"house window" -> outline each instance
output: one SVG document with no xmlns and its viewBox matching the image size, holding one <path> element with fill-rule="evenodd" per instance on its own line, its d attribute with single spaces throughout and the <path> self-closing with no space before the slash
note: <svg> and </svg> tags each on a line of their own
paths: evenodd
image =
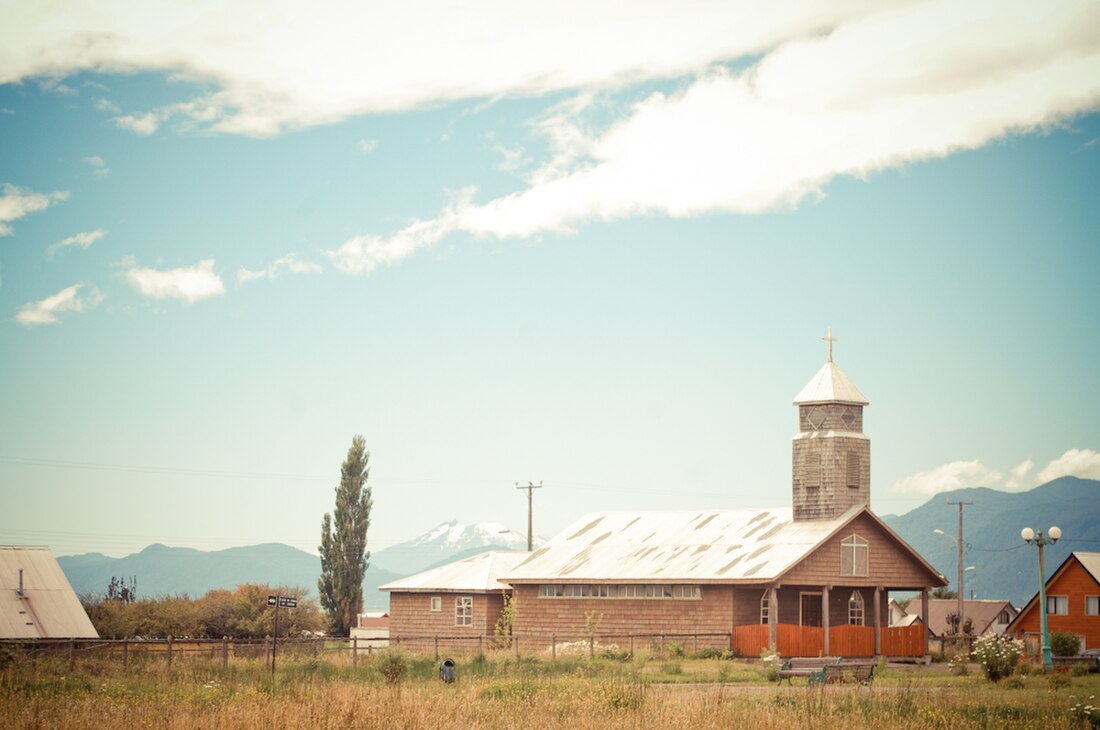
<svg viewBox="0 0 1100 730">
<path fill-rule="evenodd" d="M 455 626 L 472 626 L 472 596 L 460 596 L 456 597 L 455 614 Z"/>
<path fill-rule="evenodd" d="M 1007 611 L 1002 611 L 998 616 L 996 623 L 1001 624 L 1008 624 L 1011 620 Z"/>
<path fill-rule="evenodd" d="M 432 596 L 430 600 L 430 612 L 441 612 L 442 602 L 441 596 Z"/>
<path fill-rule="evenodd" d="M 769 623 L 769 591 L 765 590 L 762 595 L 760 602 L 760 623 L 765 624 Z"/>
<path fill-rule="evenodd" d="M 679 585 L 655 584 L 630 584 L 622 585 L 600 584 L 543 584 L 538 586 L 538 597 L 544 598 L 630 599 L 638 598 L 655 599 L 701 600 L 701 586 L 689 584 Z"/>
<path fill-rule="evenodd" d="M 1048 615 L 1068 615 L 1068 596 L 1047 596 L 1047 611 Z"/>
<path fill-rule="evenodd" d="M 1091 616 L 1096 616 L 1100 615 L 1100 596 L 1086 596 L 1085 601 L 1085 614 Z"/>
<path fill-rule="evenodd" d="M 857 591 L 853 591 L 848 603 L 849 624 L 862 626 L 864 623 L 864 603 L 862 595 Z"/>
<path fill-rule="evenodd" d="M 841 541 L 841 575 L 850 576 L 868 576 L 868 542 L 857 535 L 851 535 Z"/>
</svg>

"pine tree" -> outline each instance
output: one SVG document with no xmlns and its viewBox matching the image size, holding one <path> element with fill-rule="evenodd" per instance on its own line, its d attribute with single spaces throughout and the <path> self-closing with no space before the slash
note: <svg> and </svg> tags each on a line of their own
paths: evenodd
<svg viewBox="0 0 1100 730">
<path fill-rule="evenodd" d="M 341 480 L 335 490 L 336 500 L 334 514 L 325 513 L 323 517 L 321 543 L 319 547 L 322 571 L 318 584 L 321 603 L 327 614 L 333 630 L 341 635 L 348 635 L 363 606 L 362 584 L 368 564 L 369 554 L 366 550 L 367 538 L 372 503 L 371 488 L 367 485 L 369 456 L 362 435 L 356 435 L 341 467 Z"/>
</svg>

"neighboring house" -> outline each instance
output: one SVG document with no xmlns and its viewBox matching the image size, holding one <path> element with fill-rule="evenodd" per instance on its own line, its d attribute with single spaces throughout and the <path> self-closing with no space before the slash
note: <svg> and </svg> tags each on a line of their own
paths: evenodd
<svg viewBox="0 0 1100 730">
<path fill-rule="evenodd" d="M 72 638 L 98 638 L 97 632 L 48 546 L 0 546 L 0 638 L 15 639 Z"/>
<path fill-rule="evenodd" d="M 901 606 L 896 600 L 891 599 L 888 605 L 889 617 L 889 626 L 909 626 L 917 623 L 921 623 L 920 617 L 916 615 L 907 613 L 906 609 Z"/>
<path fill-rule="evenodd" d="M 358 616 L 357 625 L 351 628 L 349 638 L 355 641 L 355 645 L 362 649 L 388 646 L 389 641 L 389 614 L 385 612 L 365 612 Z"/>
<path fill-rule="evenodd" d="M 1045 585 L 1048 627 L 1049 632 L 1066 631 L 1077 635 L 1081 642 L 1081 650 L 1100 649 L 1100 553 L 1084 552 L 1073 552 L 1052 574 Z M 1025 641 L 1028 653 L 1036 655 L 1040 652 L 1041 619 L 1037 592 L 1007 627 L 1007 632 Z"/>
<path fill-rule="evenodd" d="M 469 640 L 493 635 L 504 604 L 504 595 L 511 590 L 509 585 L 500 581 L 500 576 L 527 557 L 527 553 L 489 551 L 383 585 L 379 589 L 390 593 L 389 632 L 391 640 L 401 643 L 413 640 L 440 637 L 445 640 L 456 639 Z"/>
<path fill-rule="evenodd" d="M 963 605 L 963 623 L 971 621 L 971 635 L 977 636 L 1003 633 L 1018 611 L 1009 601 L 1000 599 L 994 600 L 964 600 Z M 919 601 L 914 601 L 907 609 L 908 613 L 924 621 L 933 637 L 940 638 L 954 633 L 948 618 L 958 612 L 958 599 L 929 599 L 928 604 L 928 612 L 926 620 Z"/>
</svg>

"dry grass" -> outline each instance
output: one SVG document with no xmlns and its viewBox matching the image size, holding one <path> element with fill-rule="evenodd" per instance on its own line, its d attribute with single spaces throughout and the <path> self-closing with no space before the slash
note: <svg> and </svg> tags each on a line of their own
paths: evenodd
<svg viewBox="0 0 1100 730">
<path fill-rule="evenodd" d="M 0 674 L 0 713 L 6 727 L 29 728 L 139 727 L 176 728 L 422 728 L 448 726 L 495 728 L 605 728 L 615 726 L 675 728 L 884 726 L 914 728 L 995 727 L 1074 728 L 1068 713 L 1072 695 L 1083 698 L 1100 690 L 1097 676 L 1072 678 L 1070 687 L 1054 688 L 1044 677 L 1031 677 L 1022 689 L 993 685 L 978 676 L 956 677 L 917 671 L 889 671 L 872 687 L 777 687 L 763 682 L 752 665 L 717 661 L 683 660 L 672 679 L 711 683 L 666 685 L 659 680 L 668 672 L 668 660 L 645 663 L 626 662 L 469 660 L 459 662 L 459 681 L 449 686 L 436 681 L 434 660 L 410 660 L 408 673 L 398 686 L 387 686 L 370 660 L 355 668 L 345 661 L 301 659 L 283 665 L 275 691 L 261 662 L 243 663 L 224 672 L 217 663 L 194 661 L 169 671 L 155 663 L 125 672 L 115 665 L 85 665 L 70 673 L 65 662 L 10 666 Z"/>
</svg>

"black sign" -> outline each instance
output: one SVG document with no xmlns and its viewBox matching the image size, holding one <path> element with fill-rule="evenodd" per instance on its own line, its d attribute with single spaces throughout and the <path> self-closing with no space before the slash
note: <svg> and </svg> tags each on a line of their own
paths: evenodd
<svg viewBox="0 0 1100 730">
<path fill-rule="evenodd" d="M 297 601 L 295 598 L 287 597 L 278 597 L 278 606 L 288 608 L 293 608 L 297 607 Z"/>
<path fill-rule="evenodd" d="M 276 606 L 277 598 L 275 595 L 269 595 L 267 598 L 267 606 Z"/>
</svg>

